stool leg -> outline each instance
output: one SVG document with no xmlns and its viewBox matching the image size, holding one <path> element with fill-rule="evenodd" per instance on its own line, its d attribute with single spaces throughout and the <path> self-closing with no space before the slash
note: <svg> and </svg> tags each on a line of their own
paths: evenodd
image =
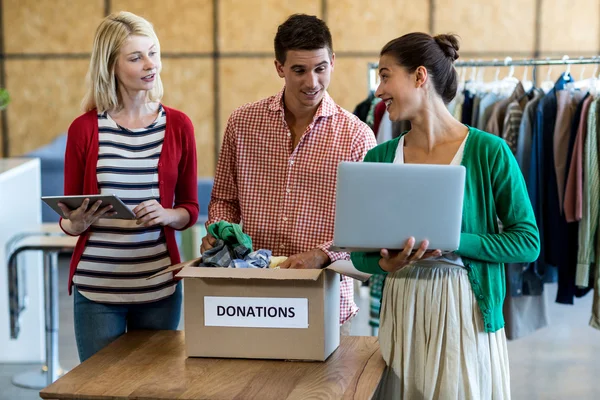
<svg viewBox="0 0 600 400">
<path fill-rule="evenodd" d="M 46 286 L 45 291 L 45 298 L 46 352 L 46 361 L 48 370 L 47 375 L 47 385 L 49 385 L 58 379 L 60 370 L 58 358 L 58 272 L 58 254 L 55 252 L 49 252 L 44 255 L 44 270 Z"/>
<path fill-rule="evenodd" d="M 46 357 L 44 366 L 39 369 L 15 375 L 12 380 L 14 385 L 21 387 L 40 390 L 51 384 L 66 372 L 60 368 L 58 353 L 58 329 L 59 325 L 58 320 L 58 252 L 44 252 L 44 296 L 45 320 Z"/>
</svg>

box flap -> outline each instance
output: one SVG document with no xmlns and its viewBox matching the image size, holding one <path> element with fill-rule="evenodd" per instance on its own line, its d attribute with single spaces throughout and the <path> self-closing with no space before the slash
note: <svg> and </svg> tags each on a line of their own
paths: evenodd
<svg viewBox="0 0 600 400">
<path fill-rule="evenodd" d="M 200 257 L 195 259 L 194 259 L 173 265 L 159 272 L 154 274 L 147 278 L 145 279 L 151 279 L 165 274 L 171 272 L 176 272 L 186 267 L 197 267 L 201 262 L 202 258 Z"/>
<path fill-rule="evenodd" d="M 338 260 L 331 264 L 326 268 L 334 271 L 342 275 L 348 276 L 363 282 L 367 281 L 372 275 L 357 270 L 354 266 L 352 262 L 348 260 Z"/>
<path fill-rule="evenodd" d="M 317 281 L 323 270 L 305 269 L 271 269 L 249 268 L 220 268 L 206 267 L 184 266 L 176 276 L 179 278 L 210 278 L 233 279 L 255 279 L 278 280 L 304 280 Z"/>
<path fill-rule="evenodd" d="M 181 278 L 189 277 L 204 278 L 222 278 L 245 279 L 272 279 L 295 280 L 318 280 L 322 270 L 277 269 L 263 269 L 253 268 L 247 269 L 225 268 L 198 267 L 201 263 L 201 258 L 197 258 L 174 265 L 147 278 L 150 279 L 167 273 L 181 271 L 177 276 Z M 350 260 L 339 260 L 331 264 L 326 268 L 338 273 L 358 280 L 364 282 L 368 280 L 371 275 L 357 270 Z M 185 273 L 182 269 L 186 269 Z"/>
</svg>

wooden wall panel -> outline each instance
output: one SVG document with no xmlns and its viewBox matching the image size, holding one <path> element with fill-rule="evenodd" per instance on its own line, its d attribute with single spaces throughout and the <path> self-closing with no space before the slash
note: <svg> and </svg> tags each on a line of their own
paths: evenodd
<svg viewBox="0 0 600 400">
<path fill-rule="evenodd" d="M 434 23 L 435 33 L 455 33 L 461 37 L 461 52 L 467 52 L 527 52 L 534 53 L 535 31 L 535 0 L 489 0 L 478 2 L 459 0 L 437 0 L 436 5 Z"/>
<path fill-rule="evenodd" d="M 378 58 L 368 58 L 364 57 L 356 58 L 344 58 L 338 57 L 335 61 L 334 70 L 332 73 L 331 83 L 329 89 L 329 93 L 337 104 L 349 111 L 352 112 L 358 103 L 368 97 L 368 62 L 377 62 Z"/>
<path fill-rule="evenodd" d="M 66 60 L 10 60 L 6 61 L 7 88 L 11 94 L 12 100 L 8 108 L 8 121 L 11 156 L 18 156 L 37 148 L 48 143 L 56 137 L 66 132 L 70 124 L 81 112 L 80 104 L 85 91 L 85 76 L 89 62 L 85 60 L 64 59 Z"/>
<path fill-rule="evenodd" d="M 277 75 L 273 66 L 273 40 L 277 27 L 291 14 L 299 12 L 320 16 L 324 5 L 337 56 L 329 92 L 336 102 L 350 111 L 367 96 L 367 62 L 377 60 L 377 53 L 387 41 L 409 31 L 429 31 L 430 19 L 429 1 L 385 0 L 370 5 L 358 0 L 218 0 L 219 52 L 225 56 L 219 58 L 219 93 L 214 93 L 212 56 L 214 35 L 212 0 L 169 0 L 169 6 L 162 0 L 110 0 L 111 11 L 127 10 L 146 17 L 155 27 L 165 53 L 179 53 L 185 57 L 164 59 L 165 103 L 186 112 L 195 126 L 199 159 L 198 169 L 199 175 L 212 175 L 214 171 L 215 109 L 214 98 L 219 98 L 217 118 L 221 128 L 217 135 L 222 135 L 229 114 L 239 106 L 277 93 L 285 83 Z M 8 131 L 12 155 L 19 155 L 45 144 L 64 131 L 80 111 L 79 103 L 84 92 L 84 80 L 88 58 L 68 58 L 71 53 L 90 53 L 95 29 L 104 16 L 105 0 L 2 0 L 5 48 L 9 56 L 6 62 L 6 85 L 14 99 L 8 110 Z M 600 51 L 600 8 L 596 0 L 543 0 L 541 14 L 535 15 L 536 0 L 492 0 L 484 2 L 471 2 L 464 0 L 435 0 L 433 14 L 434 33 L 454 32 L 461 36 L 461 60 L 503 58 L 507 55 L 522 59 L 534 55 L 536 19 L 540 19 L 541 33 L 540 48 L 542 56 L 558 57 L 566 53 L 574 58 L 580 55 L 592 56 Z M 485 68 L 484 80 L 502 79 L 508 74 L 508 68 Z M 574 78 L 590 76 L 594 66 L 572 68 Z M 55 54 L 52 59 L 19 57 L 21 53 L 29 54 L 46 53 Z M 548 79 L 555 80 L 565 67 L 553 67 Z M 548 68 L 540 67 L 537 79 L 546 81 Z M 373 53 L 373 59 L 363 56 L 353 56 L 349 53 Z M 525 68 L 516 68 L 514 76 L 521 79 Z M 471 68 L 465 72 L 465 79 L 470 79 L 472 72 Z M 234 58 L 229 53 L 243 53 Z"/>
<path fill-rule="evenodd" d="M 89 52 L 91 48 L 95 29 L 104 15 L 104 0 L 55 0 L 51 1 L 29 0 L 3 0 L 2 5 L 4 14 L 3 19 L 5 34 L 5 52 L 10 53 L 68 53 Z"/>
<path fill-rule="evenodd" d="M 237 108 L 247 103 L 256 101 L 275 94 L 283 88 L 285 81 L 278 76 L 271 58 L 241 59 L 225 59 L 221 60 L 219 72 L 220 76 L 220 89 L 221 105 L 220 116 L 221 130 L 220 134 L 223 135 L 229 115 Z M 243 73 L 240 71 L 251 71 L 251 73 Z"/>
<path fill-rule="evenodd" d="M 393 0 L 381 0 L 371 3 L 360 0 L 336 0 L 328 2 L 328 22 L 332 35 L 335 51 L 359 52 L 373 52 L 377 54 L 387 42 L 405 33 L 416 31 L 428 32 L 429 22 L 429 1 Z"/>
<path fill-rule="evenodd" d="M 128 11 L 146 18 L 153 25 L 161 43 L 162 51 L 171 53 L 176 52 L 209 52 L 213 50 L 213 17 L 212 0 L 168 0 L 168 7 L 164 0 L 111 0 L 111 12 L 122 11 Z"/>
<path fill-rule="evenodd" d="M 219 42 L 220 51 L 227 52 L 264 52 L 273 53 L 273 42 L 278 26 L 286 20 L 289 15 L 296 13 L 305 13 L 320 16 L 321 0 L 221 0 L 219 0 L 219 25 L 220 29 Z"/>
<path fill-rule="evenodd" d="M 164 104 L 180 110 L 189 116 L 194 126 L 197 148 L 198 176 L 212 176 L 214 172 L 214 126 L 213 117 L 214 113 L 213 94 L 213 59 L 163 59 L 163 71 L 161 75 L 163 82 L 165 94 L 163 100 Z"/>
<path fill-rule="evenodd" d="M 545 3 L 541 11 L 541 38 L 540 47 L 542 52 L 564 52 L 573 54 L 579 52 L 590 54 L 597 54 L 600 46 L 599 39 L 599 32 L 600 6 L 597 0 L 552 0 Z"/>
</svg>

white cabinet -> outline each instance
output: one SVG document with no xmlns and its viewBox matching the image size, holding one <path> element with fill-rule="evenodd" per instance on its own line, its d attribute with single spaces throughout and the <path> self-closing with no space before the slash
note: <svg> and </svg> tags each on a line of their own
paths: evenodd
<svg viewBox="0 0 600 400">
<path fill-rule="evenodd" d="M 0 160 L 0 363 L 38 363 L 43 362 L 45 354 L 44 318 L 43 263 L 41 252 L 28 251 L 21 254 L 18 263 L 26 266 L 25 282 L 20 282 L 26 288 L 26 309 L 20 314 L 20 333 L 17 339 L 10 339 L 10 314 L 8 298 L 7 242 L 17 233 L 25 231 L 37 231 L 41 223 L 41 199 L 40 164 L 38 159 L 10 158 Z"/>
</svg>

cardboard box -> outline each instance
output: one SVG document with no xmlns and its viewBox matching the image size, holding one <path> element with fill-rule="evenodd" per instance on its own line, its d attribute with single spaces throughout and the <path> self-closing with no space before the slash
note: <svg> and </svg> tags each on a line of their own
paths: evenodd
<svg viewBox="0 0 600 400">
<path fill-rule="evenodd" d="M 340 336 L 339 316 L 340 290 L 340 273 L 362 280 L 368 279 L 369 275 L 357 272 L 349 261 L 337 262 L 322 270 L 260 269 L 215 268 L 196 267 L 202 260 L 197 259 L 168 268 L 160 273 L 180 269 L 176 276 L 184 280 L 184 325 L 187 356 L 191 357 L 246 358 L 324 361 L 339 346 Z"/>
</svg>

